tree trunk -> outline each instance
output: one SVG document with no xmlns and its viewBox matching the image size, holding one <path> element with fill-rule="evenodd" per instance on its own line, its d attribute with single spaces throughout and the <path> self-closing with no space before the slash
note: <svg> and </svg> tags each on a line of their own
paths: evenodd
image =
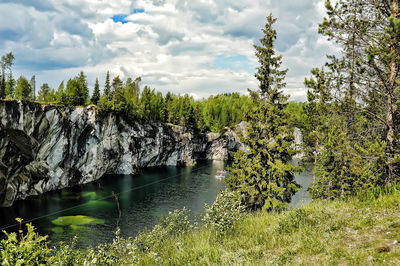
<svg viewBox="0 0 400 266">
<path fill-rule="evenodd" d="M 398 43 L 399 41 L 397 33 L 395 32 L 392 40 L 391 47 L 392 57 L 390 65 L 390 69 L 389 90 L 387 93 L 387 111 L 386 118 L 388 130 L 387 131 L 387 136 L 386 136 L 390 161 L 388 163 L 389 167 L 388 172 L 388 178 L 387 183 L 391 183 L 393 178 L 392 169 L 391 163 L 394 156 L 394 143 L 395 132 L 394 121 L 393 117 L 397 109 L 395 94 L 397 84 L 396 83 L 397 78 L 399 69 L 397 63 L 399 54 L 398 53 Z M 393 18 L 398 20 L 399 16 L 399 0 L 393 0 L 391 4 L 391 13 Z"/>
</svg>

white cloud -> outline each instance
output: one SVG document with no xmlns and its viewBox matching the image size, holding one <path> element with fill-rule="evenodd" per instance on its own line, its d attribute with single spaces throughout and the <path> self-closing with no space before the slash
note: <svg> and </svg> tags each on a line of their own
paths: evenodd
<svg viewBox="0 0 400 266">
<path fill-rule="evenodd" d="M 304 99 L 305 93 L 302 83 L 312 67 L 322 66 L 325 54 L 335 52 L 335 47 L 317 34 L 317 25 L 322 19 L 324 12 L 323 0 L 274 1 L 256 0 L 231 1 L 227 0 L 154 0 L 120 0 L 116 1 L 98 0 L 45 0 L 40 4 L 25 0 L 11 1 L 4 0 L 0 7 L 0 54 L 12 50 L 16 56 L 15 73 L 29 76 L 36 73 L 38 83 L 48 82 L 55 88 L 61 81 L 72 77 L 82 70 L 87 74 L 89 83 L 93 84 L 96 77 L 103 83 L 107 69 L 123 78 L 142 76 L 142 82 L 163 92 L 187 93 L 201 97 L 224 92 L 246 92 L 247 87 L 254 89 L 258 86 L 253 74 L 257 61 L 254 55 L 253 45 L 261 36 L 261 29 L 265 24 L 265 18 L 271 11 L 278 20 L 276 27 L 278 31 L 277 50 L 284 55 L 284 66 L 290 69 L 287 76 L 288 92 L 296 99 Z M 235 66 L 215 64 L 222 58 L 236 57 Z M 124 23 L 114 21 L 110 18 L 121 13 L 126 15 Z M 237 67 L 242 63 L 246 67 Z"/>
</svg>

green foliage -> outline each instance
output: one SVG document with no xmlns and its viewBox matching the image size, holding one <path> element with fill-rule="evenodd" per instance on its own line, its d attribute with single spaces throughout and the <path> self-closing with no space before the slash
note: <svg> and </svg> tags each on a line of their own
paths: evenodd
<svg viewBox="0 0 400 266">
<path fill-rule="evenodd" d="M 7 80 L 5 89 L 6 97 L 11 98 L 15 98 L 15 90 L 16 82 L 12 75 L 12 73 L 10 73 Z"/>
<path fill-rule="evenodd" d="M 120 230 L 118 229 L 116 233 L 116 236 L 111 244 L 100 244 L 96 249 L 90 248 L 88 249 L 83 260 L 83 265 L 111 265 L 109 266 L 118 265 L 130 265 L 135 264 L 136 259 L 135 254 L 135 249 L 132 243 L 131 239 L 124 239 L 120 237 Z"/>
<path fill-rule="evenodd" d="M 40 88 L 40 90 L 38 94 L 37 100 L 43 102 L 52 102 L 56 101 L 56 95 L 53 88 L 52 90 L 47 83 L 44 83 Z"/>
<path fill-rule="evenodd" d="M 11 51 L 1 57 L 0 64 L 1 71 L 0 76 L 0 98 L 4 98 L 8 95 L 6 89 L 7 91 L 7 81 L 6 83 L 7 69 L 10 77 L 12 77 L 12 73 L 11 69 L 14 61 L 14 56 Z M 9 84 L 9 88 L 8 89 L 12 88 L 11 84 Z"/>
<path fill-rule="evenodd" d="M 239 221 L 243 216 L 245 212 L 245 208 L 241 205 L 240 194 L 236 192 L 232 192 L 226 190 L 219 193 L 214 203 L 210 206 L 205 203 L 204 214 L 202 220 L 204 227 L 214 232 L 216 236 L 220 236 L 230 232 L 233 230 L 235 222 Z"/>
<path fill-rule="evenodd" d="M 16 92 L 15 90 L 16 98 L 16 99 L 23 100 L 31 100 L 32 98 L 32 89 L 28 81 L 25 77 L 21 76 L 17 81 Z"/>
<path fill-rule="evenodd" d="M 47 264 L 49 254 L 51 251 L 47 246 L 46 240 L 48 236 L 41 236 L 36 232 L 34 227 L 30 224 L 27 224 L 27 231 L 24 235 L 21 229 L 18 234 L 14 233 L 9 233 L 3 232 L 6 238 L 0 241 L 0 247 L 0 264 L 5 266 L 10 265 L 43 265 Z M 22 222 L 22 220 L 17 219 L 17 221 Z"/>
<path fill-rule="evenodd" d="M 315 198 L 343 198 L 363 190 L 398 182 L 400 175 L 400 165 L 397 158 L 400 148 L 400 128 L 398 124 L 400 116 L 398 105 L 400 97 L 399 91 L 400 45 L 396 21 L 399 17 L 398 1 L 389 1 L 385 4 L 379 4 L 375 1 L 341 0 L 333 4 L 326 0 L 327 16 L 319 26 L 319 32 L 341 46 L 342 54 L 338 56 L 328 56 L 325 68 L 313 69 L 311 78 L 305 80 L 305 85 L 310 88 L 308 95 L 308 102 L 304 109 L 304 118 L 301 126 L 307 155 L 313 158 L 316 165 L 315 176 L 316 180 L 309 192 Z"/>
<path fill-rule="evenodd" d="M 299 170 L 288 162 L 294 153 L 290 147 L 294 139 L 293 133 L 288 124 L 285 112 L 287 97 L 282 94 L 281 90 L 285 85 L 284 80 L 287 70 L 279 70 L 281 63 L 281 56 L 275 56 L 273 43 L 277 33 L 272 27 L 276 20 L 270 15 L 263 31 L 264 37 L 260 39 L 261 46 L 255 45 L 257 55 L 260 64 L 256 76 L 260 83 L 260 92 L 251 92 L 251 97 L 255 108 L 249 112 L 247 119 L 246 134 L 242 141 L 249 149 L 245 151 L 238 151 L 234 157 L 234 162 L 229 171 L 232 175 L 226 180 L 229 190 L 238 191 L 243 195 L 243 202 L 246 207 L 252 209 L 263 209 L 269 211 L 284 208 L 290 201 L 295 192 L 300 188 L 294 179 L 294 172 Z"/>
<path fill-rule="evenodd" d="M 110 102 L 112 99 L 111 89 L 110 80 L 110 76 L 109 71 L 107 71 L 105 85 L 103 92 L 103 96 L 105 96 Z"/>
<path fill-rule="evenodd" d="M 143 252 L 152 250 L 156 250 L 158 246 L 162 245 L 163 241 L 168 237 L 175 236 L 179 236 L 189 232 L 193 229 L 193 225 L 189 222 L 189 212 L 185 207 L 181 210 L 177 210 L 170 212 L 167 216 L 163 216 L 155 227 L 150 231 L 144 231 L 139 233 L 134 240 L 137 250 Z"/>
<path fill-rule="evenodd" d="M 304 109 L 306 105 L 305 103 L 301 102 L 295 102 L 291 101 L 293 102 L 288 102 L 284 110 L 285 116 L 287 118 L 287 122 L 290 127 L 295 127 L 300 128 L 303 126 L 304 116 Z"/>
<path fill-rule="evenodd" d="M 56 102 L 61 105 L 65 105 L 67 100 L 66 97 L 65 92 L 64 81 L 62 81 L 59 86 L 56 92 L 55 93 Z"/>
<path fill-rule="evenodd" d="M 93 94 L 91 98 L 91 102 L 95 105 L 97 105 L 97 104 L 100 99 L 100 93 L 99 82 L 97 78 L 96 78 Z"/>
<path fill-rule="evenodd" d="M 113 106 L 111 101 L 109 101 L 107 97 L 103 95 L 104 96 L 101 96 L 99 101 L 97 105 L 100 111 L 103 112 L 109 112 L 113 110 Z"/>
<path fill-rule="evenodd" d="M 71 106 L 81 106 L 85 105 L 85 104 L 88 99 L 88 94 L 89 92 L 86 77 L 82 71 L 79 75 L 72 79 L 68 80 L 65 91 L 65 97 L 66 101 L 65 104 Z"/>
</svg>

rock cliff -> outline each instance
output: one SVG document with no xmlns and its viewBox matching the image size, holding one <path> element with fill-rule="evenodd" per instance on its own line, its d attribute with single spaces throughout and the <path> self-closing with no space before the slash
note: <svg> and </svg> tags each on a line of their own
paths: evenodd
<svg viewBox="0 0 400 266">
<path fill-rule="evenodd" d="M 85 183 L 98 179 L 107 173 L 122 174 L 135 174 L 139 168 L 167 165 L 183 165 L 192 164 L 198 159 L 226 160 L 229 156 L 229 151 L 238 150 L 241 146 L 238 136 L 234 132 L 229 130 L 222 136 L 214 133 L 204 134 L 193 134 L 180 127 L 159 123 L 142 124 L 137 122 L 129 124 L 119 116 L 114 114 L 100 115 L 94 106 L 78 108 L 65 108 L 41 105 L 36 103 L 15 101 L 0 101 L 0 206 L 10 206 L 14 201 L 53 190 Z"/>
</svg>

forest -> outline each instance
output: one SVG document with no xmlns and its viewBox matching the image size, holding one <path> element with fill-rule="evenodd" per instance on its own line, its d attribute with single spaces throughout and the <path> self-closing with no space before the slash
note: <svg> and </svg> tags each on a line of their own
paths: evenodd
<svg viewBox="0 0 400 266">
<path fill-rule="evenodd" d="M 118 75 L 111 79 L 108 71 L 102 91 L 97 78 L 91 96 L 89 90 L 87 79 L 84 73 L 80 72 L 76 77 L 69 79 L 65 84 L 63 80 L 57 89 L 53 89 L 46 83 L 42 84 L 37 92 L 36 89 L 35 75 L 29 80 L 23 76 L 15 80 L 12 74 L 12 68 L 14 57 L 11 52 L 1 57 L 2 70 L 0 88 L 0 98 L 34 101 L 44 104 L 54 104 L 60 106 L 81 106 L 96 105 L 100 112 L 114 112 L 124 116 L 130 121 L 157 122 L 166 122 L 199 132 L 221 132 L 227 127 L 231 127 L 245 120 L 245 115 L 251 107 L 251 101 L 248 96 L 235 93 L 220 94 L 201 100 L 196 100 L 187 94 L 183 95 L 177 95 L 169 92 L 165 95 L 147 86 L 141 87 L 141 78 L 129 78 L 123 82 Z"/>
</svg>

